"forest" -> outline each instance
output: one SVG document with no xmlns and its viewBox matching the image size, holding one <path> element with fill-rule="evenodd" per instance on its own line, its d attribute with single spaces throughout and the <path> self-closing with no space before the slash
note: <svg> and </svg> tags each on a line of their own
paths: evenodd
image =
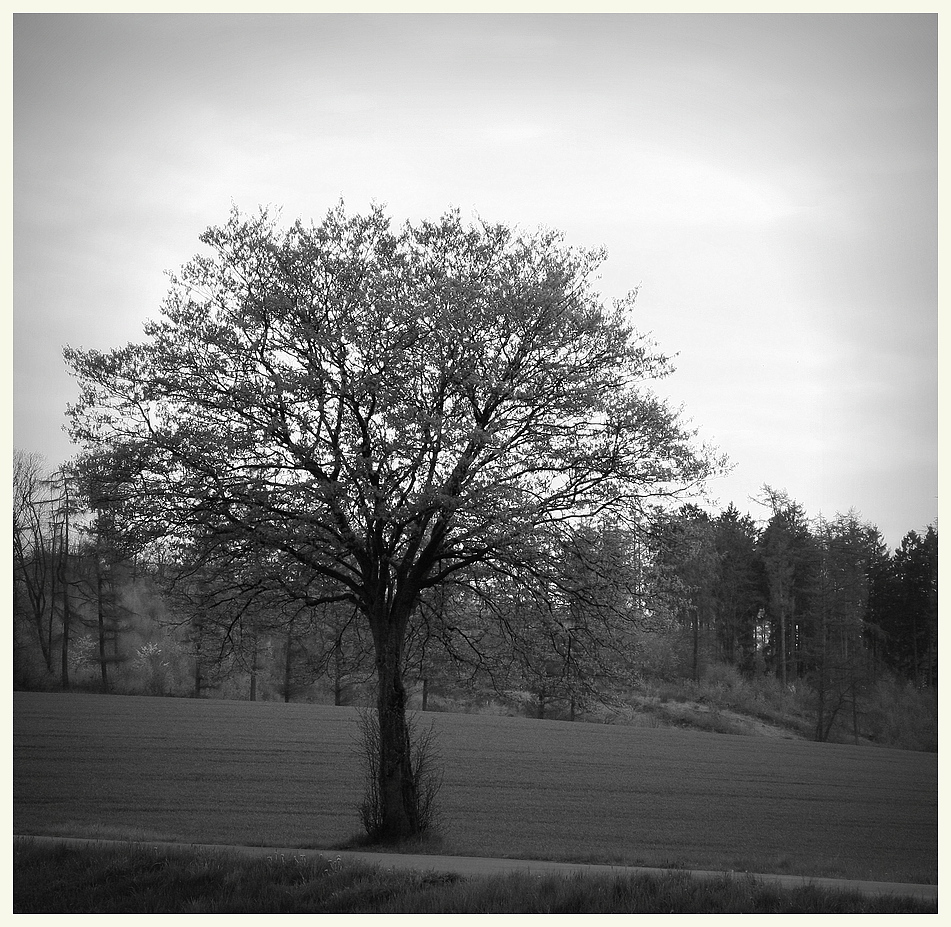
<svg viewBox="0 0 951 927">
<path fill-rule="evenodd" d="M 404 656 L 408 682 L 422 710 L 450 706 L 469 711 L 488 705 L 541 718 L 581 719 L 659 685 L 696 684 L 725 675 L 805 694 L 815 740 L 850 739 L 856 724 L 868 738 L 872 706 L 903 693 L 922 711 L 936 713 L 938 536 L 934 526 L 907 533 L 896 550 L 887 549 L 877 530 L 853 512 L 828 520 L 811 518 L 785 494 L 764 486 L 757 519 L 731 505 L 712 515 L 693 504 L 683 505 L 643 532 L 606 523 L 577 530 L 556 556 L 559 568 L 542 589 L 473 575 L 436 589 L 421 602 Z M 106 500 L 96 496 L 90 474 L 63 466 L 48 472 L 40 456 L 14 452 L 14 687 L 176 696 L 363 704 L 373 699 L 373 643 L 347 602 L 300 603 L 283 595 L 258 564 L 224 559 L 187 563 L 143 557 L 133 538 L 120 536 Z"/>
</svg>

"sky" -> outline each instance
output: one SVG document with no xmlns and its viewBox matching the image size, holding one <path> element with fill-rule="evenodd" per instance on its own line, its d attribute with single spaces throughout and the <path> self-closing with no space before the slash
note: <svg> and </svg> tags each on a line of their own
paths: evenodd
<svg viewBox="0 0 951 927">
<path fill-rule="evenodd" d="M 459 208 L 468 218 L 563 230 L 570 244 L 608 249 L 598 286 L 607 303 L 639 287 L 632 323 L 675 358 L 676 373 L 656 386 L 734 466 L 708 486 L 713 512 L 730 503 L 762 520 L 762 485 L 786 491 L 812 517 L 856 511 L 896 548 L 905 534 L 936 522 L 938 473 L 937 16 L 932 14 L 451 14 L 277 15 L 15 14 L 14 19 L 13 446 L 43 455 L 51 469 L 77 452 L 64 431 L 66 406 L 78 396 L 61 354 L 65 345 L 104 350 L 143 340 L 143 323 L 158 316 L 171 272 L 203 250 L 197 236 L 238 209 L 278 206 L 285 222 L 318 220 L 342 198 L 350 212 L 383 203 L 397 225 Z"/>
</svg>

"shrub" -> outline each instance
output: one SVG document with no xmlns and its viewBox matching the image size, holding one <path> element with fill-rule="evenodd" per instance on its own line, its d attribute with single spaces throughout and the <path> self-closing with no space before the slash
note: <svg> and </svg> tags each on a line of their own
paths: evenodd
<svg viewBox="0 0 951 927">
<path fill-rule="evenodd" d="M 889 679 L 881 679 L 869 694 L 864 721 L 865 733 L 875 742 L 885 745 L 926 752 L 938 752 L 938 727 L 937 696 L 935 690 L 917 690 L 912 684 Z"/>
<path fill-rule="evenodd" d="M 433 724 L 423 732 L 418 732 L 418 717 L 412 714 L 408 719 L 412 775 L 416 785 L 417 817 L 420 835 L 437 829 L 439 820 L 438 809 L 438 797 L 443 781 L 443 769 Z M 360 709 L 358 713 L 359 721 L 359 736 L 355 749 L 365 768 L 365 793 L 359 809 L 360 820 L 371 843 L 378 841 L 383 830 L 383 806 L 379 787 L 380 731 L 376 711 L 372 709 Z"/>
<path fill-rule="evenodd" d="M 703 676 L 703 683 L 707 686 L 731 691 L 735 690 L 742 691 L 746 686 L 746 680 L 736 666 L 719 662 L 709 663 L 705 670 Z"/>
</svg>

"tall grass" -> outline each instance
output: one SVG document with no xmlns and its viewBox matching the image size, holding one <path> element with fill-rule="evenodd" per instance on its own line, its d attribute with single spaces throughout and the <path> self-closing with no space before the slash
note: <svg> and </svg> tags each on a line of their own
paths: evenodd
<svg viewBox="0 0 951 927">
<path fill-rule="evenodd" d="M 700 880 L 683 873 L 608 876 L 511 874 L 499 877 L 466 878 L 451 874 L 391 871 L 356 863 L 341 864 L 325 856 L 249 859 L 225 852 L 169 852 L 138 848 L 89 848 L 47 847 L 20 840 L 14 844 L 14 913 L 167 913 L 190 914 L 229 913 L 435 914 L 500 913 L 564 914 L 629 913 L 843 913 L 862 914 L 937 913 L 937 905 L 891 897 L 866 898 L 854 892 L 840 893 L 809 886 L 786 890 L 746 876 Z"/>
</svg>

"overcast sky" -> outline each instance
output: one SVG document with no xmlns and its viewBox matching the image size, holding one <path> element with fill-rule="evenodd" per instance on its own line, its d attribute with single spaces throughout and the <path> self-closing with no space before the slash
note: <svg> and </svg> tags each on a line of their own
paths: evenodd
<svg viewBox="0 0 951 927">
<path fill-rule="evenodd" d="M 227 217 L 232 202 L 246 212 L 266 203 L 282 207 L 286 221 L 318 219 L 342 197 L 351 211 L 385 203 L 395 220 L 435 216 L 456 205 L 468 216 L 565 231 L 570 243 L 609 249 L 600 285 L 606 301 L 640 286 L 634 323 L 676 357 L 677 372 L 659 386 L 734 463 L 733 473 L 708 487 L 715 499 L 761 518 L 766 512 L 750 500 L 764 483 L 785 490 L 813 516 L 856 510 L 896 547 L 908 529 L 921 530 L 937 517 L 937 17 L 933 15 L 435 15 L 17 15 L 14 19 L 14 446 L 42 453 L 53 467 L 76 452 L 61 429 L 76 389 L 61 358 L 64 344 L 105 349 L 141 339 L 143 322 L 157 315 L 172 271 L 201 250 L 198 234 Z"/>
</svg>

